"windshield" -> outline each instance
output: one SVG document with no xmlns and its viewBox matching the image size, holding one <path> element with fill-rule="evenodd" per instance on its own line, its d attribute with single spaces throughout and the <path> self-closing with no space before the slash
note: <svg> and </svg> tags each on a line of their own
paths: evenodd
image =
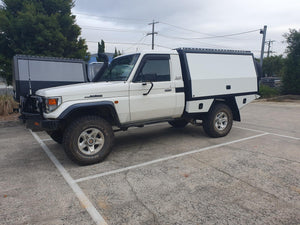
<svg viewBox="0 0 300 225">
<path fill-rule="evenodd" d="M 121 57 L 114 59 L 108 67 L 103 73 L 99 80 L 100 81 L 126 81 L 128 78 L 139 56 L 139 54 L 132 54 L 134 55 L 130 55 Z"/>
</svg>

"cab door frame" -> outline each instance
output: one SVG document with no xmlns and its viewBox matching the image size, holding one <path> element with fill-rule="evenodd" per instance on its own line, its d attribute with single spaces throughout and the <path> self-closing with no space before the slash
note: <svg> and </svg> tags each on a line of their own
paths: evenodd
<svg viewBox="0 0 300 225">
<path fill-rule="evenodd" d="M 172 118 L 174 115 L 174 110 L 176 107 L 176 99 L 175 84 L 171 75 L 170 54 L 147 54 L 143 56 L 143 57 L 135 74 L 133 79 L 130 83 L 129 88 L 129 95 L 130 117 L 132 122 L 138 121 L 149 120 L 159 120 L 165 118 Z M 144 67 L 149 60 L 168 60 L 169 80 L 159 80 L 148 82 L 143 82 L 140 75 Z M 152 88 L 150 92 L 149 91 L 152 85 Z M 155 68 L 152 70 L 155 71 Z"/>
</svg>

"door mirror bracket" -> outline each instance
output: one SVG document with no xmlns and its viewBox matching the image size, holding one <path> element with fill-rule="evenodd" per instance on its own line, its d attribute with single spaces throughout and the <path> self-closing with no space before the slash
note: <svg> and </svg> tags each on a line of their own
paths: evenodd
<svg viewBox="0 0 300 225">
<path fill-rule="evenodd" d="M 157 74 L 142 74 L 142 85 L 147 85 L 148 82 L 152 83 L 151 84 L 151 86 L 147 93 L 143 93 L 144 96 L 148 95 L 151 91 L 153 87 L 153 82 L 157 80 Z"/>
<path fill-rule="evenodd" d="M 154 86 L 152 81 L 150 81 L 151 85 L 151 86 L 147 93 L 143 93 L 144 96 L 148 95 L 151 91 L 153 87 Z M 142 85 L 146 85 L 146 83 L 142 83 Z"/>
</svg>

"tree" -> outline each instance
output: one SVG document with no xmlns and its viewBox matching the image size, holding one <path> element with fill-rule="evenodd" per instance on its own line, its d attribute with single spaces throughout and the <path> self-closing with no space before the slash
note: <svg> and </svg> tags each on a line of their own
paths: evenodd
<svg viewBox="0 0 300 225">
<path fill-rule="evenodd" d="M 270 77 L 271 76 L 282 76 L 283 73 L 284 63 L 285 60 L 282 55 L 278 55 L 280 56 L 273 56 L 265 58 L 264 57 L 263 66 L 263 75 L 266 76 Z"/>
<path fill-rule="evenodd" d="M 118 51 L 116 47 L 115 46 L 115 51 L 113 57 L 114 58 L 118 56 L 122 55 L 119 49 Z"/>
<path fill-rule="evenodd" d="M 98 49 L 97 54 L 98 56 L 96 58 L 97 62 L 103 62 L 105 61 L 103 53 L 104 55 L 105 51 L 105 44 L 104 40 L 101 40 L 101 44 L 99 41 L 98 44 Z"/>
<path fill-rule="evenodd" d="M 286 54 L 287 52 L 287 58 L 285 63 L 283 81 L 283 90 L 285 94 L 300 94 L 300 30 L 298 31 L 294 29 L 290 29 L 289 33 L 284 34 L 288 46 L 287 47 Z"/>
<path fill-rule="evenodd" d="M 104 40 L 101 40 L 101 45 L 99 41 L 98 43 L 98 53 L 105 53 L 105 44 Z"/>
<path fill-rule="evenodd" d="M 80 38 L 81 30 L 79 26 L 75 24 L 75 16 L 71 14 L 71 9 L 74 5 L 73 0 L 49 0 L 45 1 L 35 0 L 2 0 L 3 5 L 0 9 L 0 75 L 6 78 L 8 84 L 11 84 L 12 72 L 12 66 L 11 64 L 13 56 L 17 54 L 48 56 L 86 59 L 88 54 L 87 51 L 87 46 L 84 39 Z"/>
</svg>

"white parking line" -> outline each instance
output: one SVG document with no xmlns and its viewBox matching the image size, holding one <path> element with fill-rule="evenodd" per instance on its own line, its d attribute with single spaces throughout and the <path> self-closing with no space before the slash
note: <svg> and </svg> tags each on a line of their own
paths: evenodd
<svg viewBox="0 0 300 225">
<path fill-rule="evenodd" d="M 107 225 L 107 224 L 103 218 L 90 201 L 86 196 L 82 190 L 62 165 L 56 158 L 47 146 L 40 138 L 39 136 L 30 130 L 31 133 L 36 140 L 40 145 L 44 151 L 45 152 L 61 174 L 72 189 L 81 203 L 85 208 L 92 218 L 96 224 Z"/>
<path fill-rule="evenodd" d="M 44 142 L 49 141 L 53 141 L 53 139 L 49 138 L 51 139 L 42 139 L 40 140 Z"/>
<path fill-rule="evenodd" d="M 293 139 L 296 140 L 300 140 L 300 138 L 290 136 L 278 134 L 276 133 L 272 133 L 268 132 L 269 134 L 282 137 L 287 138 Z M 247 128 L 236 126 L 232 126 L 235 128 L 246 130 L 251 131 L 263 133 L 267 132 L 265 131 L 259 130 Z"/>
<path fill-rule="evenodd" d="M 161 162 L 168 160 L 177 158 L 201 152 L 220 147 L 227 145 L 236 143 L 244 141 L 270 134 L 265 132 L 265 133 L 252 136 L 245 138 L 220 144 L 215 145 L 199 149 L 186 152 L 166 157 L 154 160 L 139 164 L 127 167 L 114 170 L 102 173 L 89 176 L 81 178 L 75 180 L 76 183 L 80 182 L 101 177 L 118 173 L 142 167 Z"/>
</svg>

